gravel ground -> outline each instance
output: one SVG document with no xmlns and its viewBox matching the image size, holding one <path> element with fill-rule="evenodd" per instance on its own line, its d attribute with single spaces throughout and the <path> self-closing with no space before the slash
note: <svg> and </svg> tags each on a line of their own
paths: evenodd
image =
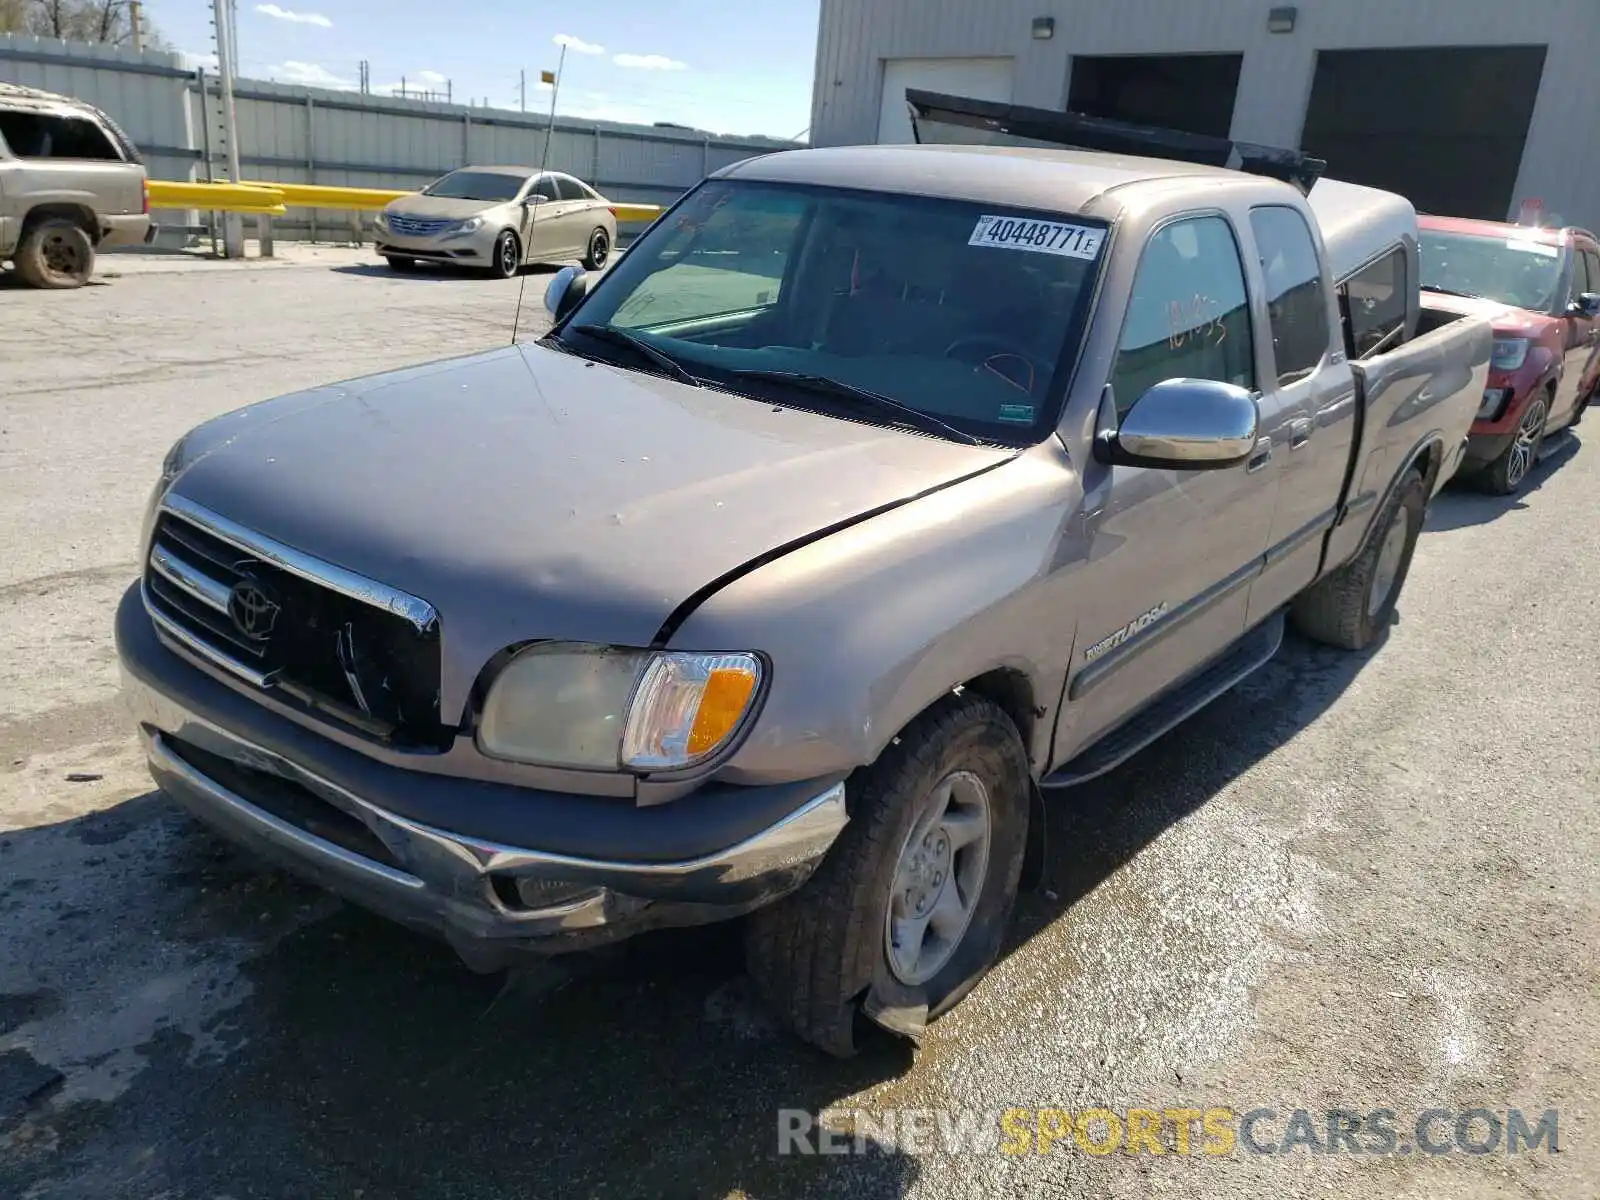
<svg viewBox="0 0 1600 1200">
<path fill-rule="evenodd" d="M 1344 656 L 1292 640 L 1267 669 L 1108 779 L 1055 800 L 1045 888 L 1028 898 L 1004 962 L 913 1054 L 889 1043 L 845 1065 L 822 1060 L 774 1033 L 743 985 L 727 929 L 646 938 L 615 962 L 582 962 L 508 980 L 466 974 L 447 952 L 254 864 L 194 826 L 149 786 L 115 695 L 112 602 L 134 573 L 138 515 L 164 449 L 191 423 L 239 404 L 316 383 L 506 342 L 517 286 L 441 276 L 392 277 L 357 252 L 291 250 L 275 265 L 107 258 L 104 285 L 56 295 L 0 284 L 0 1192 L 27 1200 L 603 1196 L 967 1196 L 1586 1197 L 1600 1193 L 1600 822 L 1600 752 L 1600 458 L 1572 440 L 1543 463 L 1528 494 L 1511 503 L 1450 490 L 1436 502 L 1391 636 L 1370 656 Z M 1402 1145 L 1423 1109 L 1559 1110 L 1559 1153 L 1483 1154 L 1091 1155 L 1068 1139 L 1047 1156 L 997 1153 L 989 1111 L 1010 1108 L 1273 1108 L 1256 1137 L 1283 1141 L 1294 1109 L 1395 1110 Z M 866 1111 L 877 1148 L 847 1157 L 778 1155 L 778 1109 Z M 885 1114 L 916 1109 L 946 1114 L 922 1147 L 889 1148 Z M 953 1154 L 962 1119 L 990 1132 L 988 1146 Z M 526 328 L 541 328 L 543 275 L 529 276 Z"/>
</svg>

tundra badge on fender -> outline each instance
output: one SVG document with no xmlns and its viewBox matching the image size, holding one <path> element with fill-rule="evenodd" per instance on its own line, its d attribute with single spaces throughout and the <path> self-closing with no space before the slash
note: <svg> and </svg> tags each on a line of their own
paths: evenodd
<svg viewBox="0 0 1600 1200">
<path fill-rule="evenodd" d="M 1092 661 L 1125 642 L 1131 637 L 1149 627 L 1166 615 L 1170 606 L 1168 602 L 1164 602 L 1087 648 L 1084 653 L 1085 661 Z"/>
</svg>

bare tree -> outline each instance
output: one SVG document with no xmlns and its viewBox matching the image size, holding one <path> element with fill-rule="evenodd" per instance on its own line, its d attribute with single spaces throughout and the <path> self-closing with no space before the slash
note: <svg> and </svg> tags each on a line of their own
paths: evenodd
<svg viewBox="0 0 1600 1200">
<path fill-rule="evenodd" d="M 117 45 L 131 44 L 133 40 L 132 10 L 127 0 L 0 0 L 0 32 L 11 32 L 76 41 Z M 147 49 L 166 49 L 166 43 L 151 26 L 147 16 L 140 14 L 142 42 Z"/>
</svg>

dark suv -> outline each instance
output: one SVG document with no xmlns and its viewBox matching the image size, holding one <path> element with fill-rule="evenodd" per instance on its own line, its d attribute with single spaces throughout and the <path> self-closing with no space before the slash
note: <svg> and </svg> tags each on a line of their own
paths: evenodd
<svg viewBox="0 0 1600 1200">
<path fill-rule="evenodd" d="M 1476 473 L 1491 491 L 1511 495 L 1522 487 L 1548 435 L 1577 424 L 1600 384 L 1600 244 L 1593 233 L 1577 228 L 1542 228 L 1455 218 L 1421 218 L 1421 287 L 1434 295 L 1429 304 L 1448 306 L 1452 297 L 1484 297 L 1509 306 L 1496 320 L 1492 370 L 1471 435 L 1463 471 Z"/>
</svg>

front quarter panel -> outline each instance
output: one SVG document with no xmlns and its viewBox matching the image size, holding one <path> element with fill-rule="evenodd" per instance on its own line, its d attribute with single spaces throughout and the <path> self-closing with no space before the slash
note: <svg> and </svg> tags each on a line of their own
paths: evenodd
<svg viewBox="0 0 1600 1200">
<path fill-rule="evenodd" d="M 917 714 L 955 686 L 995 669 L 1007 669 L 1028 680 L 1036 713 L 1029 749 L 1036 773 L 1048 756 L 1050 731 L 1072 651 L 1076 620 L 1069 595 L 1085 557 L 1081 531 L 1082 486 L 1062 446 L 1053 438 L 1003 465 L 797 549 L 727 585 L 694 611 L 671 639 L 672 648 L 696 650 L 754 649 L 768 656 L 773 671 L 768 696 L 751 733 L 717 775 L 727 781 L 755 784 L 821 776 L 870 763 Z"/>
</svg>

